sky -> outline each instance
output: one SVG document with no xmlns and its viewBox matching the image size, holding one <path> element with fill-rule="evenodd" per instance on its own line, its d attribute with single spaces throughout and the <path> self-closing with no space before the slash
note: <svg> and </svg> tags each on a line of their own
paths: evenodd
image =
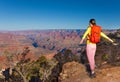
<svg viewBox="0 0 120 82">
<path fill-rule="evenodd" d="M 96 19 L 96 24 L 102 26 L 103 29 L 119 29 L 120 27 L 120 0 L 0 0 L 0 30 L 30 30 L 49 29 L 86 29 L 89 23 L 89 20 L 92 18 Z"/>
</svg>

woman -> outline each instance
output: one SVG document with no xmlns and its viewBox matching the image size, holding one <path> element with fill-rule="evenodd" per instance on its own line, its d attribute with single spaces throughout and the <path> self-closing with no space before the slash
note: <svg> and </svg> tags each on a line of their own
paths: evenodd
<svg viewBox="0 0 120 82">
<path fill-rule="evenodd" d="M 96 77 L 95 73 L 94 69 L 95 71 L 95 60 L 94 59 L 96 51 L 96 43 L 91 42 L 88 35 L 92 34 L 91 33 L 91 27 L 95 25 L 96 25 L 96 23 L 95 19 L 90 19 L 89 24 L 89 25 L 83 36 L 81 41 L 80 42 L 81 45 L 86 37 L 87 37 L 87 41 L 86 50 L 87 57 L 89 62 L 91 71 L 90 76 L 91 78 L 95 78 Z M 111 39 L 102 32 L 101 31 L 100 36 L 101 36 L 105 38 L 111 42 L 113 43 L 113 40 Z"/>
</svg>

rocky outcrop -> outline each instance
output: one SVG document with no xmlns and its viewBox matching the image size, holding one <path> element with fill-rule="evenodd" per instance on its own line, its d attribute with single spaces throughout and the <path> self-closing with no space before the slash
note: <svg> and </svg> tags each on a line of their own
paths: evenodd
<svg viewBox="0 0 120 82">
<path fill-rule="evenodd" d="M 60 72 L 59 82 L 74 82 L 72 81 L 77 82 L 119 82 L 120 80 L 120 67 L 112 67 L 108 68 L 108 67 L 103 69 L 97 68 L 96 71 L 96 78 L 91 78 L 93 79 L 89 78 L 88 74 L 87 76 L 86 68 L 84 67 L 85 66 L 77 62 L 72 61 L 74 62 L 69 62 L 63 65 L 63 68 L 61 74 Z"/>
<path fill-rule="evenodd" d="M 68 62 L 77 61 L 79 61 L 79 57 L 78 56 L 73 54 L 71 50 L 67 49 L 64 49 L 62 50 L 53 56 L 54 59 L 58 61 L 58 64 L 54 67 L 50 76 L 49 77 L 49 82 L 58 82 L 58 78 L 62 70 L 63 65 Z"/>
<path fill-rule="evenodd" d="M 77 63 L 79 62 L 72 61 L 74 62 L 69 62 L 63 65 L 62 72 L 60 73 L 59 82 L 70 82 L 74 81 L 75 82 L 75 79 L 78 79 L 78 81 L 82 80 L 77 77 L 85 78 L 84 77 L 86 76 L 86 72 L 85 67 L 81 64 Z M 73 79 L 74 79 L 74 80 L 73 81 Z M 83 82 L 84 82 L 84 81 L 83 80 Z"/>
</svg>

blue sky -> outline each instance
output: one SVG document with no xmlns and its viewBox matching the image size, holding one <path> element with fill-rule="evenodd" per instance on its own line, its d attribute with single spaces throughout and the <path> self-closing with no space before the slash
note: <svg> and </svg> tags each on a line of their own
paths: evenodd
<svg viewBox="0 0 120 82">
<path fill-rule="evenodd" d="M 104 28 L 102 29 L 116 29 L 120 28 L 120 1 L 118 0 L 0 0 L 0 30 L 28 30 L 47 29 L 83 29 L 87 28 L 89 19 L 94 18 L 96 19 L 98 25 L 100 25 Z"/>
</svg>

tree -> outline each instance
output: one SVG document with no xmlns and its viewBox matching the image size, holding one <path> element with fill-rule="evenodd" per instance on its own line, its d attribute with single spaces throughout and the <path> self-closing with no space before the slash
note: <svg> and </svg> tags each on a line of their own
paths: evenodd
<svg viewBox="0 0 120 82">
<path fill-rule="evenodd" d="M 17 67 L 16 65 L 14 69 L 19 73 L 22 78 L 24 82 L 28 82 L 27 78 L 26 80 L 27 74 L 28 69 L 29 71 L 29 66 L 31 66 L 30 63 L 30 59 L 27 59 L 25 58 L 26 56 L 30 51 L 29 47 L 26 47 L 20 55 L 22 56 L 20 60 L 17 64 Z"/>
<path fill-rule="evenodd" d="M 37 77 L 38 77 L 44 82 L 49 82 L 49 76 L 51 75 L 52 71 L 52 69 L 56 66 L 58 62 L 55 60 L 49 60 L 45 58 L 47 57 L 43 56 L 39 57 L 40 58 L 36 61 L 32 62 L 33 63 L 31 68 L 29 70 L 28 77 L 26 78 L 31 79 L 31 77 L 34 77 L 32 76 Z"/>
</svg>

